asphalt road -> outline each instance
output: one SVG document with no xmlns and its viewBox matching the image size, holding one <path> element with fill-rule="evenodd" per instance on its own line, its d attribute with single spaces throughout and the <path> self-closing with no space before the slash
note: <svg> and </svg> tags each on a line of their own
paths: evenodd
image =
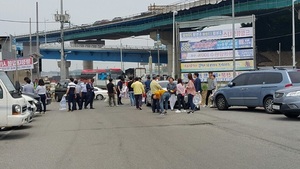
<svg viewBox="0 0 300 169">
<path fill-rule="evenodd" d="M 179 114 L 169 111 L 167 116 L 161 117 L 156 114 L 146 107 L 141 111 L 131 107 L 127 104 L 119 107 L 108 107 L 103 101 L 95 101 L 95 109 L 70 112 L 58 111 L 59 103 L 53 103 L 48 107 L 49 111 L 44 115 L 37 116 L 33 122 L 22 127 L 0 131 L 0 167 L 4 169 L 96 169 L 249 169 L 283 169 L 291 169 L 300 168 L 300 120 L 291 120 L 279 114 L 265 114 L 262 110 L 250 111 L 243 109 L 235 109 L 228 111 L 220 111 L 208 108 L 203 108 L 194 114 L 188 115 L 183 113 Z"/>
</svg>

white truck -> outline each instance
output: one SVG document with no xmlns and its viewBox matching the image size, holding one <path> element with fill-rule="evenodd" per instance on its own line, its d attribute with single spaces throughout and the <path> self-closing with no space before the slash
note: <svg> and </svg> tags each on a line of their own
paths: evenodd
<svg viewBox="0 0 300 169">
<path fill-rule="evenodd" d="M 22 96 L 19 91 L 17 91 L 15 87 L 11 81 L 8 77 L 5 72 L 1 71 L 0 72 L 0 127 L 6 127 L 21 126 L 24 124 L 28 123 L 30 113 L 27 109 L 27 103 L 25 99 Z"/>
</svg>

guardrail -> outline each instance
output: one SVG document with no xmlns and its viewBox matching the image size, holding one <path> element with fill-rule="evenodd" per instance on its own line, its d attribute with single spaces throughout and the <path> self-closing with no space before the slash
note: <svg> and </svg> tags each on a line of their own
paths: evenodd
<svg viewBox="0 0 300 169">
<path fill-rule="evenodd" d="M 122 45 L 123 46 L 117 45 L 108 45 L 90 44 L 65 44 L 65 49 L 90 49 L 97 50 L 102 49 L 100 50 L 111 49 L 119 49 L 117 50 L 123 49 L 127 50 L 125 49 L 140 50 L 157 50 L 157 47 L 153 46 L 154 47 L 144 46 L 140 46 Z M 40 47 L 42 49 L 60 49 L 61 45 L 58 43 L 52 43 L 50 44 L 41 44 Z M 166 50 L 168 49 L 164 46 L 162 46 L 161 45 L 160 50 Z"/>
<path fill-rule="evenodd" d="M 69 27 L 67 27 L 63 30 L 66 32 L 81 29 L 90 28 L 94 27 L 107 25 L 116 23 L 121 22 L 125 22 L 129 20 L 141 19 L 142 18 L 151 16 L 158 15 L 162 13 L 169 13 L 175 11 L 173 10 L 179 11 L 188 9 L 194 7 L 207 4 L 215 4 L 220 2 L 223 0 L 190 0 L 182 2 L 181 2 L 170 5 L 166 5 L 166 6 L 163 10 L 157 11 L 147 11 L 136 14 L 131 15 L 123 17 L 122 16 L 122 20 L 115 21 L 111 20 L 111 21 L 96 25 L 92 24 L 76 25 Z M 56 29 L 58 30 L 53 30 L 45 32 L 48 34 L 56 33 L 60 33 L 60 30 Z M 25 35 L 20 35 L 16 36 L 16 38 L 20 38 L 29 37 L 29 34 L 23 34 Z"/>
</svg>

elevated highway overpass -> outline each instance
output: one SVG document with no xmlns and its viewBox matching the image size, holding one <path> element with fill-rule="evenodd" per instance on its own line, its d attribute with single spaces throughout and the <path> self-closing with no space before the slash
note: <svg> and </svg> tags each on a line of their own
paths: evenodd
<svg viewBox="0 0 300 169">
<path fill-rule="evenodd" d="M 123 62 L 148 63 L 150 54 L 152 57 L 152 63 L 158 63 L 158 58 L 161 58 L 159 63 L 167 64 L 167 53 L 166 49 L 160 49 L 159 54 L 160 56 L 158 57 L 158 51 L 155 47 L 139 46 L 102 46 L 94 44 L 95 45 L 87 44 L 76 44 L 70 45 L 70 44 L 65 46 L 66 60 L 73 60 L 92 61 L 90 60 L 96 61 L 100 61 L 121 62 L 121 51 L 122 53 L 122 58 Z M 41 45 L 40 50 L 41 54 L 43 55 L 43 59 L 60 59 L 60 44 L 47 44 L 45 45 Z M 121 49 L 119 49 L 122 48 L 122 52 Z"/>
<path fill-rule="evenodd" d="M 201 19 L 208 17 L 214 16 L 231 15 L 231 0 L 199 0 L 187 4 L 176 6 L 168 6 L 162 11 L 145 12 L 140 15 L 122 19 L 119 21 L 110 21 L 102 23 L 98 25 L 89 25 L 67 28 L 65 30 L 64 40 L 68 41 L 75 40 L 98 39 L 118 39 L 126 37 L 144 35 L 149 35 L 150 32 L 156 32 L 157 30 L 160 32 L 169 31 L 172 29 L 173 17 L 172 11 L 174 10 L 179 11 L 175 18 L 176 22 L 183 22 Z M 237 16 L 244 15 L 249 15 L 262 12 L 263 11 L 284 8 L 291 6 L 291 0 L 236 0 L 235 11 Z M 47 42 L 57 42 L 60 37 L 60 30 L 46 32 L 47 36 Z M 26 35 L 20 35 L 16 37 L 17 42 L 29 42 L 29 34 Z M 40 36 L 40 41 L 42 44 L 45 40 L 43 36 Z M 296 6 L 299 6 L 300 0 L 295 0 Z M 35 40 L 37 35 L 32 35 L 33 43 Z"/>
<path fill-rule="evenodd" d="M 66 41 L 73 41 L 76 43 L 82 40 L 95 40 L 101 43 L 101 39 L 118 39 L 132 36 L 149 35 L 152 39 L 156 40 L 156 34 L 159 33 L 163 44 L 167 45 L 168 57 L 167 63 L 171 63 L 173 61 L 172 54 L 172 43 L 173 37 L 172 33 L 173 23 L 173 11 L 177 11 L 178 13 L 175 18 L 175 22 L 184 22 L 197 20 L 213 16 L 231 16 L 231 0 L 196 0 L 190 3 L 171 6 L 167 6 L 161 10 L 155 10 L 144 12 L 139 15 L 126 18 L 120 20 L 100 22 L 101 23 L 70 28 L 66 28 L 64 39 Z M 276 10 L 287 9 L 285 14 L 290 13 L 290 9 L 292 2 L 291 0 L 235 0 L 235 10 L 236 16 L 240 16 L 256 14 L 261 15 L 264 13 L 271 13 Z M 56 42 L 60 40 L 60 30 L 47 32 L 47 42 Z M 29 42 L 29 35 L 20 35 L 16 37 L 17 42 Z M 295 0 L 295 5 L 298 9 L 300 5 L 300 0 Z M 40 41 L 42 44 L 45 40 L 43 36 L 40 36 Z M 171 73 L 172 69 L 171 64 L 169 64 L 168 72 Z M 33 43 L 37 37 L 33 35 Z M 178 56 L 176 56 L 174 60 L 178 61 Z"/>
</svg>

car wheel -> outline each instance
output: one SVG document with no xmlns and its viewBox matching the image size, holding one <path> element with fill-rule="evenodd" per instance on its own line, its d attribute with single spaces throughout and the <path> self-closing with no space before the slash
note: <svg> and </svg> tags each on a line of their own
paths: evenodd
<svg viewBox="0 0 300 169">
<path fill-rule="evenodd" d="M 293 119 L 298 118 L 299 115 L 297 114 L 283 114 L 288 118 L 289 118 Z"/>
<path fill-rule="evenodd" d="M 253 110 L 257 107 L 246 107 L 250 110 Z"/>
<path fill-rule="evenodd" d="M 228 109 L 228 105 L 226 100 L 224 96 L 222 95 L 221 95 L 217 97 L 216 101 L 216 105 L 219 110 L 227 110 Z"/>
<path fill-rule="evenodd" d="M 267 113 L 274 113 L 275 112 L 272 107 L 273 103 L 273 97 L 271 96 L 269 96 L 265 98 L 264 103 L 264 108 Z"/>
<path fill-rule="evenodd" d="M 104 99 L 103 95 L 100 94 L 96 96 L 96 99 L 99 100 L 103 100 Z"/>
</svg>

